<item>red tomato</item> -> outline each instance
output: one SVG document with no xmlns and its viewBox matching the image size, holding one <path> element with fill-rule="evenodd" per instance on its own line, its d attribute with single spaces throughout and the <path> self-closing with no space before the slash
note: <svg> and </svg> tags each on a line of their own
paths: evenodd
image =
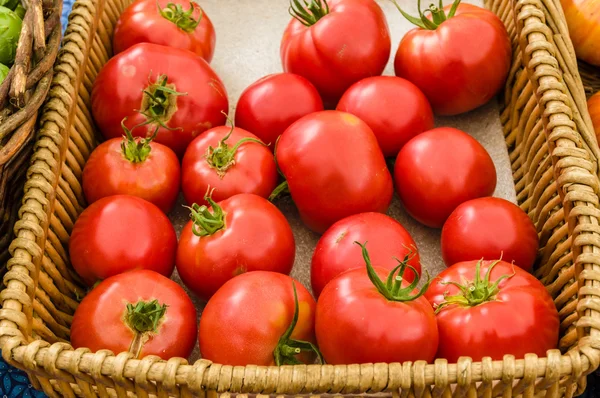
<svg viewBox="0 0 600 398">
<path fill-rule="evenodd" d="M 569 35 L 572 41 L 577 57 L 586 62 L 596 66 L 600 66 L 600 2 L 596 0 L 560 0 L 569 31 Z"/>
<path fill-rule="evenodd" d="M 214 189 L 213 200 L 220 201 L 241 193 L 252 193 L 267 198 L 277 185 L 278 173 L 272 152 L 254 135 L 240 128 L 235 127 L 219 126 L 205 132 L 192 141 L 185 153 L 182 165 L 182 188 L 184 196 L 188 204 L 196 203 L 206 204 L 204 197 L 209 187 Z"/>
<path fill-rule="evenodd" d="M 188 222 L 181 233 L 177 253 L 176 263 L 178 272 L 185 285 L 202 299 L 207 300 L 226 282 L 237 275 L 250 271 L 261 270 L 278 272 L 284 274 L 290 274 L 295 258 L 295 241 L 291 228 L 283 214 L 269 201 L 253 194 L 239 194 L 217 204 L 207 195 L 211 207 L 194 205 L 192 209 L 192 220 Z"/>
<path fill-rule="evenodd" d="M 199 331 L 199 346 L 203 358 L 220 364 L 239 366 L 251 365 L 268 366 L 278 364 L 289 364 L 298 363 L 302 360 L 306 361 L 311 357 L 302 357 L 296 358 L 292 355 L 282 355 L 282 348 L 303 347 L 303 351 L 314 350 L 310 345 L 314 342 L 314 324 L 315 302 L 306 288 L 289 276 L 278 273 L 263 271 L 254 271 L 236 277 L 225 283 L 207 303 L 200 320 Z M 292 322 L 297 308 L 297 323 Z M 294 285 L 297 292 L 297 306 L 295 302 Z"/>
<path fill-rule="evenodd" d="M 367 212 L 385 212 L 389 206 L 393 193 L 393 183 L 375 136 L 367 125 L 357 117 L 347 113 L 336 111 L 322 111 L 305 116 L 290 126 L 281 137 L 276 148 L 276 156 L 280 170 L 286 178 L 291 196 L 299 210 L 303 222 L 314 231 L 322 233 L 334 223 L 350 215 Z"/>
<path fill-rule="evenodd" d="M 482 145 L 466 133 L 453 128 L 437 128 L 416 136 L 404 146 L 396 158 L 394 177 L 397 190 L 407 212 L 419 222 L 429 227 L 440 228 L 457 206 L 468 200 L 492 195 L 496 186 L 496 171 L 493 161 Z"/>
<path fill-rule="evenodd" d="M 104 197 L 120 194 L 126 194 L 140 197 L 158 206 L 163 212 L 168 213 L 173 207 L 179 194 L 180 180 L 180 168 L 179 161 L 175 153 L 166 146 L 144 139 L 134 139 L 126 128 L 127 139 L 113 138 L 99 145 L 91 154 L 83 169 L 82 182 L 83 189 L 88 205 Z"/>
<path fill-rule="evenodd" d="M 149 43 L 141 43 L 133 46 L 109 60 L 102 69 L 94 82 L 91 99 L 93 116 L 105 139 L 121 137 L 123 132 L 121 122 L 127 116 L 126 126 L 131 130 L 135 126 L 147 123 L 144 127 L 135 129 L 134 136 L 148 136 L 160 125 L 156 141 L 173 149 L 181 157 L 189 143 L 199 134 L 212 127 L 225 124 L 228 102 L 226 90 L 218 76 L 203 59 L 188 51 Z"/>
<path fill-rule="evenodd" d="M 304 77 L 289 73 L 279 73 L 266 76 L 252 84 L 242 92 L 236 108 L 235 119 L 235 125 L 255 134 L 273 150 L 277 139 L 293 122 L 306 115 L 323 110 L 323 103 L 316 88 Z"/>
<path fill-rule="evenodd" d="M 109 349 L 116 354 L 126 351 L 133 353 L 135 358 L 141 358 L 150 355 L 156 355 L 165 360 L 175 357 L 187 358 L 191 354 L 194 347 L 197 333 L 196 318 L 196 311 L 193 303 L 182 288 L 175 282 L 153 271 L 147 270 L 135 270 L 113 276 L 103 281 L 82 300 L 75 312 L 71 327 L 71 344 L 76 348 L 85 347 L 94 352 L 103 349 Z"/>
<path fill-rule="evenodd" d="M 333 365 L 338 364 L 387 363 L 424 360 L 430 362 L 434 359 L 438 344 L 438 334 L 435 315 L 432 307 L 422 295 L 427 287 L 427 283 L 420 293 L 415 291 L 418 278 L 409 286 L 401 281 L 405 270 L 405 263 L 401 269 L 388 270 L 372 267 L 364 245 L 362 246 L 367 268 L 354 269 L 346 272 L 331 281 L 324 289 L 318 300 L 315 321 L 315 330 L 319 347 L 326 362 Z"/>
<path fill-rule="evenodd" d="M 433 10 L 433 20 L 440 18 L 446 19 L 438 25 L 426 17 L 421 18 L 420 26 L 408 32 L 401 41 L 396 54 L 394 63 L 396 75 L 411 81 L 423 91 L 431 104 L 435 113 L 442 115 L 455 115 L 472 110 L 488 102 L 503 86 L 511 65 L 511 42 L 505 27 L 500 19 L 491 11 L 469 4 L 460 3 L 453 17 L 449 6 L 445 7 L 443 12 L 432 5 L 428 10 Z"/>
<path fill-rule="evenodd" d="M 433 282 L 427 292 L 426 297 L 436 309 L 440 341 L 437 357 L 446 359 L 451 363 L 455 363 L 460 357 L 467 356 L 478 362 L 485 357 L 490 357 L 494 360 L 502 360 L 504 355 L 512 355 L 521 360 L 528 352 L 544 357 L 547 350 L 556 348 L 559 335 L 559 316 L 553 301 L 543 284 L 530 274 L 519 268 L 503 261 L 481 261 L 476 260 L 458 263 L 443 271 Z M 462 291 L 454 283 L 463 286 Z"/>
<path fill-rule="evenodd" d="M 587 103 L 589 112 L 592 120 L 593 125 L 598 142 L 600 142 L 600 92 L 597 93 L 589 98 Z"/>
<path fill-rule="evenodd" d="M 500 258 L 508 262 L 513 262 L 518 266 L 527 271 L 532 269 L 537 253 L 539 241 L 535 225 L 523 210 L 515 204 L 501 198 L 488 197 L 471 200 L 463 203 L 454 210 L 442 228 L 441 242 L 442 254 L 447 267 L 462 261 L 486 259 L 493 260 Z"/>
<path fill-rule="evenodd" d="M 103 198 L 95 202 L 82 212 L 73 227 L 69 243 L 69 251 L 71 262 L 75 270 L 89 286 L 108 277 L 134 269 L 149 269 L 169 277 L 174 269 L 177 240 L 175 230 L 167 217 L 158 207 L 138 197 L 127 195 L 116 195 Z"/>
<path fill-rule="evenodd" d="M 345 92 L 337 106 L 337 110 L 354 114 L 367 123 L 376 136 L 385 157 L 395 157 L 406 142 L 418 134 L 434 128 L 434 121 L 432 109 L 423 93 L 413 84 L 404 79 L 392 76 L 377 76 L 364 79 L 354 84 Z"/>
<path fill-rule="evenodd" d="M 398 221 L 381 213 L 363 213 L 347 217 L 337 222 L 325 232 L 319 241 L 313 254 L 311 268 L 311 283 L 314 294 L 317 298 L 325 286 L 333 279 L 349 269 L 358 268 L 364 269 L 365 264 L 360 247 L 353 242 L 359 241 L 363 242 L 368 241 L 371 250 L 373 263 L 378 267 L 391 271 L 399 264 L 394 258 L 403 259 L 409 255 L 408 263 L 420 274 L 421 270 L 420 259 L 416 244 L 410 235 Z M 415 276 L 413 272 L 407 272 L 404 277 L 405 281 L 412 282 Z"/>
<path fill-rule="evenodd" d="M 208 16 L 195 1 L 185 0 L 137 0 L 124 10 L 120 16 L 115 27 L 113 39 L 113 47 L 115 55 L 138 43 L 151 43 L 188 50 L 210 62 L 214 53 L 216 38 L 214 27 Z"/>
<path fill-rule="evenodd" d="M 389 59 L 391 44 L 388 26 L 383 11 L 374 0 L 317 0 L 310 3 L 310 14 L 296 2 L 292 2 L 291 12 L 294 17 L 288 25 L 282 38 L 280 52 L 284 71 L 302 75 L 314 84 L 325 102 L 337 102 L 344 92 L 354 83 L 364 78 L 381 74 Z"/>
</svg>

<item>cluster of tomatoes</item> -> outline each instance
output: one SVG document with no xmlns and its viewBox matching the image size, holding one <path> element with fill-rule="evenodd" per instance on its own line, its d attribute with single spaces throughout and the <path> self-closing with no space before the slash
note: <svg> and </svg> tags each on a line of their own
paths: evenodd
<svg viewBox="0 0 600 398">
<path fill-rule="evenodd" d="M 438 357 L 456 361 L 460 356 L 501 358 L 508 353 L 522 358 L 527 352 L 541 355 L 558 344 L 559 318 L 551 296 L 530 273 L 539 247 L 535 226 L 517 205 L 491 196 L 496 188 L 496 170 L 488 153 L 474 138 L 454 128 L 434 128 L 434 114 L 459 114 L 488 102 L 502 86 L 510 64 L 510 43 L 502 22 L 492 12 L 456 1 L 450 8 L 429 7 L 429 16 L 407 17 L 418 26 L 403 38 L 395 58 L 396 76 L 380 76 L 390 56 L 390 37 L 384 13 L 374 0 L 291 0 L 292 18 L 282 38 L 281 55 L 284 72 L 264 77 L 247 88 L 238 101 L 234 125 L 225 126 L 229 104 L 226 89 L 209 63 L 216 40 L 211 22 L 196 3 L 137 0 L 121 15 L 113 38 L 116 55 L 98 73 L 91 96 L 94 120 L 105 139 L 90 155 L 83 172 L 83 192 L 89 204 L 73 227 L 68 250 L 74 269 L 92 289 L 77 308 L 71 327 L 71 343 L 76 347 L 132 352 L 136 356 L 189 357 L 198 337 L 202 357 L 219 363 L 237 365 L 293 364 L 317 360 L 334 364 L 431 360 Z M 419 252 L 412 237 L 399 222 L 385 215 L 395 189 L 408 213 L 424 225 L 442 229 L 442 253 L 448 269 L 422 284 Z M 295 261 L 296 241 L 287 219 L 272 202 L 289 193 L 307 227 L 322 235 L 312 258 L 311 281 L 314 295 L 289 276 Z M 167 216 L 182 191 L 191 217 L 178 238 Z M 207 303 L 197 327 L 195 306 L 180 285 L 168 279 L 176 268 L 185 286 Z M 395 159 L 392 178 L 385 158 Z"/>
</svg>

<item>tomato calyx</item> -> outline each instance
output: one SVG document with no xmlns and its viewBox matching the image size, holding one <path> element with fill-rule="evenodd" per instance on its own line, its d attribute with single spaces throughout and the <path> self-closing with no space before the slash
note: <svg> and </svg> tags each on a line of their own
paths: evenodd
<svg viewBox="0 0 600 398">
<path fill-rule="evenodd" d="M 209 146 L 207 149 L 205 156 L 207 162 L 211 168 L 215 169 L 218 176 L 222 179 L 225 175 L 228 169 L 235 165 L 235 160 L 234 158 L 237 151 L 242 144 L 249 142 L 253 142 L 261 145 L 266 146 L 261 140 L 250 137 L 246 137 L 241 139 L 230 148 L 226 142 L 234 131 L 234 126 L 232 121 L 227 117 L 231 124 L 231 128 L 228 134 L 221 140 L 216 148 Z"/>
<path fill-rule="evenodd" d="M 193 19 L 193 13 L 195 9 L 193 1 L 190 1 L 190 10 L 184 11 L 181 4 L 168 3 L 165 8 L 161 8 L 157 0 L 157 5 L 160 15 L 164 18 L 178 26 L 179 28 L 188 33 L 192 33 L 200 23 L 203 15 L 201 11 L 198 19 Z"/>
<path fill-rule="evenodd" d="M 302 362 L 295 357 L 303 352 L 311 352 L 316 354 L 319 364 L 323 364 L 324 360 L 319 350 L 313 343 L 306 341 L 292 339 L 291 336 L 297 324 L 299 316 L 299 306 L 297 292 L 295 285 L 296 284 L 292 282 L 294 297 L 294 313 L 292 321 L 288 328 L 280 338 L 278 344 L 273 353 L 275 361 L 277 366 L 302 364 Z"/>
<path fill-rule="evenodd" d="M 289 10 L 290 15 L 305 26 L 309 27 L 313 25 L 330 12 L 329 6 L 326 0 L 303 0 L 303 3 L 299 0 L 291 0 Z"/>
<path fill-rule="evenodd" d="M 156 136 L 159 128 L 157 126 L 152 136 L 144 138 L 134 138 L 131 131 L 140 126 L 138 125 L 134 126 L 130 131 L 125 125 L 126 117 L 121 121 L 121 125 L 125 133 L 121 146 L 123 156 L 129 161 L 133 163 L 142 163 L 147 159 L 151 151 L 151 147 L 150 144 Z"/>
<path fill-rule="evenodd" d="M 500 290 L 499 286 L 504 280 L 509 279 L 517 273 L 515 271 L 510 275 L 503 275 L 494 282 L 490 282 L 490 277 L 492 270 L 501 260 L 496 260 L 489 267 L 483 279 L 481 277 L 481 266 L 482 260 L 477 262 L 475 272 L 475 280 L 471 281 L 466 281 L 464 285 L 452 281 L 440 282 L 444 285 L 451 285 L 455 286 L 461 290 L 459 294 L 451 296 L 445 295 L 444 298 L 445 301 L 437 305 L 435 309 L 435 314 L 439 313 L 443 309 L 454 304 L 466 307 L 472 307 L 496 300 L 496 296 Z"/>
<path fill-rule="evenodd" d="M 421 9 L 421 1 L 418 0 L 418 7 L 419 17 L 412 16 L 403 11 L 396 0 L 390 0 L 405 18 L 413 24 L 425 30 L 435 30 L 445 21 L 450 18 L 454 17 L 459 4 L 460 4 L 461 0 L 454 0 L 453 4 L 448 14 L 445 13 L 442 0 L 439 0 L 439 6 L 435 6 L 432 2 L 428 8 L 423 11 Z M 431 19 L 427 17 L 427 13 L 431 14 Z"/>
<path fill-rule="evenodd" d="M 195 203 L 190 207 L 185 206 L 191 211 L 190 218 L 193 220 L 192 229 L 193 234 L 199 237 L 209 236 L 212 235 L 218 231 L 225 228 L 225 214 L 222 208 L 212 199 L 211 195 L 213 190 L 209 189 L 204 198 L 209 204 L 212 209 L 212 213 L 209 209 L 209 206 L 203 205 L 201 206 Z"/>
<path fill-rule="evenodd" d="M 143 91 L 142 106 L 139 112 L 146 117 L 146 122 L 140 125 L 151 124 L 155 124 L 167 129 L 172 130 L 174 129 L 165 125 L 171 118 L 177 110 L 177 97 L 187 95 L 187 93 L 177 92 L 173 84 L 168 84 L 168 75 L 160 75 L 154 84 L 150 82 L 148 87 Z"/>
<path fill-rule="evenodd" d="M 157 299 L 150 301 L 139 301 L 134 304 L 128 303 L 126 307 L 125 324 L 136 334 L 130 345 L 129 350 L 138 359 L 144 345 L 150 338 L 152 334 L 157 332 L 159 323 L 163 318 L 167 310 L 167 305 L 159 303 Z"/>
<path fill-rule="evenodd" d="M 431 282 L 429 274 L 427 271 L 427 281 L 419 291 L 413 295 L 412 292 L 417 286 L 420 280 L 420 276 L 415 268 L 408 264 L 412 257 L 412 252 L 407 253 L 403 260 L 395 259 L 399 264 L 389 273 L 385 283 L 380 279 L 372 265 L 368 251 L 366 247 L 367 241 L 363 245 L 358 241 L 353 242 L 361 247 L 363 258 L 366 264 L 368 277 L 380 293 L 389 301 L 402 302 L 414 301 L 425 294 Z M 402 288 L 403 277 L 408 267 L 414 274 L 414 279 L 409 286 Z"/>
</svg>

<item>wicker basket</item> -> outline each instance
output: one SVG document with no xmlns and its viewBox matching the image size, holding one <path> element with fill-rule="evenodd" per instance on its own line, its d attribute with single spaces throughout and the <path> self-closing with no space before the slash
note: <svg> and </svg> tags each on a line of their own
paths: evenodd
<svg viewBox="0 0 600 398">
<path fill-rule="evenodd" d="M 451 365 L 447 361 L 339 366 L 230 367 L 199 360 L 193 365 L 178 357 L 165 362 L 151 356 L 137 361 L 127 353 L 96 352 L 72 348 L 66 341 L 77 300 L 84 292 L 68 263 L 66 248 L 72 226 L 84 205 L 80 180 L 83 165 L 96 143 L 90 110 L 90 89 L 95 76 L 111 54 L 111 30 L 129 0 L 77 0 L 73 9 L 49 98 L 45 106 L 15 231 L 17 236 L 10 246 L 9 270 L 4 279 L 7 287 L 0 293 L 0 342 L 5 360 L 29 373 L 32 383 L 52 396 L 129 396 L 193 396 L 209 394 L 354 394 L 387 392 L 396 396 L 427 397 L 574 396 L 584 391 L 586 376 L 600 365 L 600 215 L 598 165 L 600 154 L 585 104 L 584 89 L 561 9 L 556 0 L 490 0 L 488 6 L 504 20 L 513 39 L 514 63 L 505 89 L 502 117 L 519 203 L 535 222 L 542 240 L 537 275 L 553 296 L 561 315 L 561 337 L 559 349 L 550 351 L 544 359 L 531 354 L 521 361 L 508 356 L 502 361 L 473 362 L 466 357 Z"/>
<path fill-rule="evenodd" d="M 32 153 L 34 130 L 39 110 L 50 88 L 53 72 L 52 68 L 58 52 L 61 35 L 60 17 L 62 10 L 62 0 L 26 0 L 21 2 L 28 8 L 23 19 L 21 35 L 18 43 L 15 62 L 4 81 L 0 85 L 0 275 L 3 274 L 4 264 L 9 257 L 8 246 L 13 237 L 12 232 L 22 194 L 27 161 Z"/>
</svg>

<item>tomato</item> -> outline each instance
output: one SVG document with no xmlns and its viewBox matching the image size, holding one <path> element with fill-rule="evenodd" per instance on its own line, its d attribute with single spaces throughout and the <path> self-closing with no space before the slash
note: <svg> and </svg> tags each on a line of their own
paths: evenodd
<svg viewBox="0 0 600 398">
<path fill-rule="evenodd" d="M 188 50 L 203 58 L 208 62 L 212 60 L 215 48 L 216 36 L 212 22 L 197 2 L 188 0 L 137 0 L 127 7 L 120 16 L 115 26 L 113 37 L 113 48 L 115 55 L 138 43 L 151 43 Z"/>
<path fill-rule="evenodd" d="M 279 273 L 264 271 L 253 271 L 236 277 L 225 283 L 207 303 L 200 320 L 198 339 L 202 358 L 221 364 L 238 366 L 253 365 L 265 366 L 308 362 L 312 357 L 300 355 L 297 359 L 294 352 L 284 353 L 298 347 L 302 351 L 316 351 L 314 344 L 314 324 L 315 302 L 306 288 L 289 276 Z"/>
<path fill-rule="evenodd" d="M 181 233 L 176 258 L 177 270 L 184 284 L 200 298 L 207 300 L 226 282 L 237 275 L 250 271 L 261 270 L 278 272 L 284 274 L 290 274 L 295 258 L 295 240 L 290 226 L 285 217 L 273 204 L 259 196 L 251 194 L 238 194 L 217 204 L 207 194 L 206 199 L 211 207 L 194 205 L 191 209 L 191 220 L 186 225 Z"/>
<path fill-rule="evenodd" d="M 398 155 L 395 165 L 394 176 L 396 187 L 401 200 L 407 212 L 419 222 L 429 227 L 440 228 L 457 206 L 468 200 L 493 195 L 496 185 L 496 171 L 493 161 L 482 145 L 469 135 L 457 129 L 444 127 L 430 130 L 415 137 L 404 146 Z"/>
<path fill-rule="evenodd" d="M 127 117 L 125 124 L 130 130 L 139 125 L 132 133 L 136 136 L 148 136 L 159 126 L 155 141 L 173 149 L 178 156 L 182 156 L 189 143 L 198 135 L 208 129 L 225 124 L 228 102 L 226 90 L 218 76 L 203 59 L 188 51 L 149 43 L 141 43 L 133 46 L 111 58 L 100 71 L 93 85 L 91 100 L 93 116 L 105 139 L 121 137 L 123 132 L 121 121 Z"/>
<path fill-rule="evenodd" d="M 251 132 L 257 136 L 273 150 L 277 139 L 293 122 L 306 115 L 323 110 L 323 103 L 316 88 L 304 77 L 290 73 L 278 73 L 266 76 L 253 83 L 242 92 L 236 107 L 235 120 L 235 125 Z"/>
<path fill-rule="evenodd" d="M 311 271 L 311 283 L 314 294 L 317 298 L 325 286 L 333 279 L 349 269 L 358 268 L 364 269 L 365 264 L 360 247 L 356 245 L 355 241 L 368 241 L 371 249 L 373 263 L 378 267 L 390 271 L 398 265 L 395 258 L 402 259 L 406 256 L 410 259 L 408 263 L 420 274 L 421 270 L 420 259 L 416 245 L 412 237 L 400 223 L 392 218 L 380 213 L 362 213 L 347 217 L 337 222 L 325 232 L 317 244 L 312 258 Z M 412 282 L 415 275 L 411 272 L 407 272 L 404 277 L 405 281 Z"/>
<path fill-rule="evenodd" d="M 367 123 L 376 136 L 383 153 L 387 157 L 395 157 L 406 142 L 418 134 L 434 128 L 434 121 L 432 109 L 423 93 L 412 83 L 404 79 L 392 76 L 377 76 L 364 79 L 354 84 L 344 93 L 337 106 L 337 110 L 354 114 Z"/>
<path fill-rule="evenodd" d="M 589 112 L 592 120 L 593 125 L 598 142 L 600 142 L 600 92 L 597 93 L 589 98 L 587 103 Z"/>
<path fill-rule="evenodd" d="M 433 16 L 433 21 L 422 15 L 412 20 L 418 27 L 408 32 L 400 42 L 394 59 L 395 74 L 412 82 L 421 89 L 431 104 L 435 113 L 441 115 L 455 115 L 472 110 L 490 101 L 503 86 L 510 68 L 512 52 L 510 38 L 502 21 L 491 11 L 469 4 L 463 3 L 454 8 L 461 0 L 455 0 L 454 5 L 445 7 L 443 11 L 432 5 L 428 9 Z M 452 8 L 456 11 L 453 16 Z"/>
<path fill-rule="evenodd" d="M 182 169 L 182 190 L 187 203 L 193 203 L 206 204 L 204 197 L 209 187 L 214 189 L 213 200 L 220 201 L 240 193 L 251 193 L 267 198 L 277 185 L 278 174 L 273 154 L 256 136 L 243 129 L 236 127 L 219 126 L 206 131 L 192 141 L 183 158 Z"/>
<path fill-rule="evenodd" d="M 298 74 L 308 79 L 317 89 L 326 103 L 337 102 L 342 95 L 353 83 L 370 76 L 381 75 L 389 59 L 391 43 L 387 22 L 380 6 L 374 0 L 311 0 L 307 11 L 298 0 L 291 0 L 290 12 L 294 18 L 290 21 L 282 37 L 280 52 L 284 71 Z"/>
<path fill-rule="evenodd" d="M 71 344 L 76 348 L 85 347 L 94 352 L 103 349 L 108 349 L 116 353 L 130 351 L 136 359 L 151 355 L 156 355 L 165 360 L 175 357 L 187 358 L 191 354 L 195 344 L 197 332 L 196 320 L 197 316 L 194 304 L 181 287 L 175 282 L 164 276 L 149 270 L 134 270 L 107 278 L 84 297 L 75 312 L 71 327 Z"/>
<path fill-rule="evenodd" d="M 440 341 L 437 357 L 446 359 L 451 363 L 455 363 L 460 357 L 467 356 L 478 362 L 485 357 L 490 357 L 494 360 L 502 360 L 505 355 L 513 355 L 518 359 L 523 359 L 528 352 L 542 357 L 546 355 L 546 351 L 557 347 L 559 333 L 559 316 L 553 301 L 543 284 L 530 274 L 516 266 L 503 261 L 483 261 L 475 260 L 458 263 L 443 271 L 433 282 L 426 293 L 426 297 L 436 309 Z"/>
<path fill-rule="evenodd" d="M 600 2 L 596 0 L 560 0 L 569 31 L 569 35 L 573 44 L 577 57 L 586 62 L 596 66 L 600 66 Z"/>
<path fill-rule="evenodd" d="M 516 265 L 527 271 L 531 270 L 536 258 L 539 242 L 538 236 L 535 226 L 527 214 L 516 205 L 504 199 L 491 197 L 472 199 L 463 203 L 456 208 L 445 223 L 442 230 L 441 241 L 442 255 L 447 267 L 462 261 L 485 259 L 492 260 L 500 258 Z"/>
<path fill-rule="evenodd" d="M 387 363 L 424 360 L 430 362 L 434 359 L 438 344 L 438 334 L 435 315 L 432 307 L 422 295 L 427 288 L 428 282 L 418 293 L 414 290 L 420 278 L 415 279 L 409 286 L 402 280 L 406 267 L 406 263 L 399 263 L 393 271 L 372 267 L 365 245 L 361 245 L 367 267 L 350 270 L 333 279 L 324 289 L 318 300 L 315 321 L 315 329 L 318 345 L 326 362 L 333 365 L 340 364 Z"/>
<path fill-rule="evenodd" d="M 125 129 L 127 138 L 123 139 L 115 138 L 100 144 L 94 149 L 84 167 L 82 178 L 82 185 L 86 199 L 89 204 L 108 196 L 120 194 L 126 194 L 140 197 L 158 206 L 163 212 L 168 213 L 173 207 L 179 194 L 180 178 L 180 167 L 178 158 L 172 150 L 165 146 L 154 142 L 149 139 L 134 139 L 129 130 Z"/>
<path fill-rule="evenodd" d="M 334 223 L 350 215 L 367 212 L 385 212 L 389 206 L 393 193 L 393 183 L 375 136 L 369 127 L 357 117 L 347 113 L 336 111 L 322 111 L 303 117 L 289 127 L 280 138 L 276 151 L 276 156 L 280 170 L 287 180 L 286 184 L 305 224 L 314 231 L 322 233 Z"/>
<path fill-rule="evenodd" d="M 71 262 L 75 270 L 89 286 L 108 277 L 134 269 L 149 269 L 169 277 L 174 269 L 177 240 L 175 230 L 166 215 L 157 207 L 149 202 L 137 197 L 128 195 L 114 195 L 97 200 L 82 212 L 73 227 L 69 243 L 69 251 Z"/>
</svg>

